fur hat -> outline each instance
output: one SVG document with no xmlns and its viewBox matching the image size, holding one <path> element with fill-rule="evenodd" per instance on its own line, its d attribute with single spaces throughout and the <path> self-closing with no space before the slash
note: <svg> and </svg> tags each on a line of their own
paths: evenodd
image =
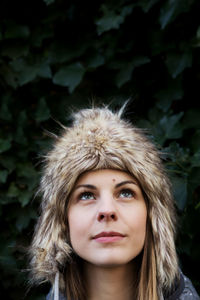
<svg viewBox="0 0 200 300">
<path fill-rule="evenodd" d="M 47 280 L 53 282 L 56 273 L 60 271 L 60 278 L 62 278 L 62 271 L 67 261 L 69 262 L 71 258 L 71 248 L 68 237 L 67 214 L 68 199 L 74 185 L 79 175 L 86 171 L 110 168 L 129 172 L 138 180 L 148 202 L 148 213 L 152 231 L 155 248 L 157 271 L 159 284 L 162 288 L 166 288 L 170 287 L 178 273 L 178 267 L 174 239 L 175 228 L 174 223 L 175 222 L 173 201 L 170 189 L 170 184 L 163 168 L 159 153 L 152 143 L 147 138 L 141 129 L 140 130 L 121 118 L 122 109 L 117 113 L 113 113 L 109 108 L 93 108 L 82 110 L 74 114 L 72 126 L 68 128 L 63 126 L 62 134 L 55 138 L 55 142 L 52 149 L 45 157 L 43 174 L 41 181 L 40 191 L 42 194 L 41 213 L 36 228 L 30 252 L 31 260 L 31 265 L 34 281 L 39 282 Z"/>
</svg>

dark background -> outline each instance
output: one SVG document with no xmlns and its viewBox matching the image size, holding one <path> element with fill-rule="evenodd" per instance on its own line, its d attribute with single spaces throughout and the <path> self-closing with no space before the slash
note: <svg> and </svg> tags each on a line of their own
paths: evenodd
<svg viewBox="0 0 200 300">
<path fill-rule="evenodd" d="M 22 270 L 27 268 L 26 248 L 30 242 L 37 217 L 40 199 L 34 197 L 40 177 L 40 157 L 49 148 L 50 140 L 45 131 L 59 132 L 58 120 L 67 125 L 71 111 L 88 106 L 93 102 L 110 104 L 113 109 L 119 109 L 126 99 L 130 99 L 125 117 L 140 127 L 148 128 L 150 137 L 165 154 L 165 164 L 172 181 L 179 219 L 178 224 L 177 247 L 182 270 L 192 281 L 199 293 L 200 291 L 199 271 L 200 266 L 200 110 L 200 0 L 138 0 L 134 1 L 122 0 L 105 1 L 59 0 L 32 0 L 14 1 L 0 1 L 0 230 L 0 296 L 6 295 L 7 300 L 25 299 L 42 300 L 49 286 L 27 290 L 27 273 Z"/>
</svg>

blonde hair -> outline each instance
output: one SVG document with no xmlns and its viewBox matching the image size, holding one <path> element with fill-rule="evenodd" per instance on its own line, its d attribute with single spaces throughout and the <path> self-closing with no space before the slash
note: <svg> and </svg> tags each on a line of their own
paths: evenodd
<svg viewBox="0 0 200 300">
<path fill-rule="evenodd" d="M 60 272 L 60 288 L 67 293 L 67 299 L 84 299 L 86 291 L 81 280 L 81 271 L 77 265 L 73 250 L 70 244 L 67 222 L 67 209 L 69 196 L 78 177 L 85 171 L 111 168 L 128 172 L 134 176 L 140 184 L 148 204 L 148 218 L 146 239 L 143 251 L 138 282 L 138 300 L 151 299 L 155 300 L 159 298 L 163 289 L 169 289 L 178 275 L 178 265 L 174 241 L 175 229 L 175 216 L 173 200 L 170 187 L 170 183 L 165 173 L 161 159 L 158 151 L 141 130 L 121 118 L 122 111 L 115 113 L 106 108 L 94 108 L 81 110 L 73 115 L 73 123 L 71 127 L 63 127 L 61 135 L 56 137 L 52 150 L 45 156 L 43 175 L 41 180 L 40 191 L 42 195 L 41 212 L 35 231 L 32 244 L 30 250 L 32 282 L 40 283 L 44 281 L 49 281 L 53 283 L 56 272 Z"/>
</svg>

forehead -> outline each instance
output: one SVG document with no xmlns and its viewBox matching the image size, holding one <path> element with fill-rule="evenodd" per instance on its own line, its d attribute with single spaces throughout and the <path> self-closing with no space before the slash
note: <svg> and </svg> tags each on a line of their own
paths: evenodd
<svg viewBox="0 0 200 300">
<path fill-rule="evenodd" d="M 128 180 L 133 180 L 135 181 L 134 177 L 127 172 L 113 169 L 102 169 L 100 170 L 88 171 L 82 174 L 81 174 L 76 183 L 75 186 L 81 184 L 88 182 L 86 183 L 94 183 L 99 181 L 108 182 L 106 181 L 114 182 L 114 183 L 119 181 Z"/>
</svg>

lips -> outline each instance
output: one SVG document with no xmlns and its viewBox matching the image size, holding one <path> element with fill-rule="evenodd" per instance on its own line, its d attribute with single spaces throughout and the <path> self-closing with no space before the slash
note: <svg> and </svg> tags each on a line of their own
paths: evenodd
<svg viewBox="0 0 200 300">
<path fill-rule="evenodd" d="M 110 231 L 112 232 L 102 232 L 94 236 L 93 239 L 97 239 L 103 237 L 122 237 L 126 236 L 118 232 Z"/>
<path fill-rule="evenodd" d="M 118 243 L 122 241 L 123 240 L 124 240 L 125 235 L 122 234 L 118 232 L 111 231 L 109 232 L 102 232 L 94 236 L 93 239 L 94 241 L 100 244 L 116 245 L 114 244 L 117 243 Z"/>
</svg>

